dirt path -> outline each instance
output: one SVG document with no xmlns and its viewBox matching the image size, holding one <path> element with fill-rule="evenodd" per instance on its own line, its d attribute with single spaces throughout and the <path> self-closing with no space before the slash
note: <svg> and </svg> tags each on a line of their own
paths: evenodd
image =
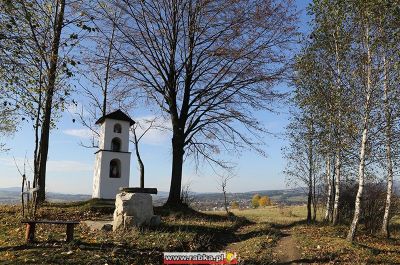
<svg viewBox="0 0 400 265">
<path fill-rule="evenodd" d="M 297 246 L 299 246 L 298 245 L 292 235 L 290 230 L 282 230 L 283 234 L 284 232 L 284 237 L 280 240 L 275 248 L 274 252 L 276 255 L 276 259 L 279 265 L 280 264 L 301 264 L 303 263 L 295 262 L 301 259 L 301 255 L 299 250 Z"/>
</svg>

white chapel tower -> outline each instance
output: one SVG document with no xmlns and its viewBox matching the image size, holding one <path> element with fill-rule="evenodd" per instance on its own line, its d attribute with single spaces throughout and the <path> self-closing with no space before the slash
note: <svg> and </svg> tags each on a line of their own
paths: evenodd
<svg viewBox="0 0 400 265">
<path fill-rule="evenodd" d="M 111 199 L 115 199 L 120 187 L 129 187 L 130 166 L 129 137 L 130 128 L 135 122 L 127 115 L 120 110 L 118 110 L 100 118 L 96 123 L 101 125 L 99 143 L 99 149 L 96 153 L 94 173 L 92 198 Z"/>
</svg>

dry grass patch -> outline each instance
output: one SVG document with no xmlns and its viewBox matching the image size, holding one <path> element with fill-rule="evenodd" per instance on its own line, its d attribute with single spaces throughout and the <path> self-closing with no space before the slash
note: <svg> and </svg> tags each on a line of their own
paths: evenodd
<svg viewBox="0 0 400 265">
<path fill-rule="evenodd" d="M 116 233 L 105 231 L 92 231 L 82 223 L 75 228 L 74 241 L 68 244 L 63 242 L 65 235 L 65 226 L 37 224 L 36 238 L 38 242 L 27 246 L 24 241 L 25 226 L 21 223 L 20 207 L 14 206 L 1 206 L 0 213 L 0 264 L 118 264 L 160 264 L 163 251 L 218 251 L 234 240 L 234 231 L 248 222 L 242 218 L 206 215 L 190 210 L 176 213 L 162 212 L 162 225 L 156 228 L 133 229 Z M 101 213 L 92 210 L 88 205 L 84 204 L 60 205 L 49 204 L 41 208 L 38 213 L 39 219 L 77 220 L 86 220 L 103 219 L 111 216 L 105 216 Z"/>
<path fill-rule="evenodd" d="M 321 263 L 365 264 L 365 263 L 392 264 L 400 264 L 400 243 L 398 239 L 389 240 L 365 234 L 361 231 L 357 237 L 355 244 L 350 244 L 345 238 L 348 230 L 348 226 L 331 226 L 313 225 L 309 226 L 303 225 L 292 228 L 294 235 L 301 246 L 302 258 L 310 262 Z"/>
</svg>

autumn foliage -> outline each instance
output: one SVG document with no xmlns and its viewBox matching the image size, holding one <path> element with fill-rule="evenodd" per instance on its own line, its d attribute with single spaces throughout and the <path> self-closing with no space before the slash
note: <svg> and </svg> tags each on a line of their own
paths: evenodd
<svg viewBox="0 0 400 265">
<path fill-rule="evenodd" d="M 267 196 L 266 195 L 261 197 L 259 194 L 255 194 L 252 199 L 252 207 L 255 208 L 269 206 L 272 204 L 270 198 Z"/>
</svg>

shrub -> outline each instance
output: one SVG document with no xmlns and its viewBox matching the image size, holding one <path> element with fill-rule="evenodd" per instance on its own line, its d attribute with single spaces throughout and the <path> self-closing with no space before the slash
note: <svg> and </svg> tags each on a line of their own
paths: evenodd
<svg viewBox="0 0 400 265">
<path fill-rule="evenodd" d="M 259 206 L 262 207 L 268 206 L 271 205 L 271 201 L 269 197 L 268 196 L 264 196 L 260 198 L 259 201 Z"/>
<path fill-rule="evenodd" d="M 236 201 L 232 201 L 231 205 L 231 209 L 239 209 L 239 203 Z"/>
<path fill-rule="evenodd" d="M 262 197 L 258 194 L 255 194 L 252 199 L 252 207 L 255 208 L 259 207 L 259 202 L 261 198 Z"/>
<path fill-rule="evenodd" d="M 371 182 L 364 185 L 364 195 L 361 204 L 360 223 L 364 225 L 367 231 L 372 234 L 379 232 L 381 228 L 383 219 L 386 197 L 386 182 Z M 351 222 L 354 212 L 355 199 L 358 191 L 358 183 L 352 183 L 342 187 L 339 207 L 340 211 L 340 222 Z M 396 207 L 396 199 L 395 194 L 392 194 L 392 212 Z"/>
</svg>

